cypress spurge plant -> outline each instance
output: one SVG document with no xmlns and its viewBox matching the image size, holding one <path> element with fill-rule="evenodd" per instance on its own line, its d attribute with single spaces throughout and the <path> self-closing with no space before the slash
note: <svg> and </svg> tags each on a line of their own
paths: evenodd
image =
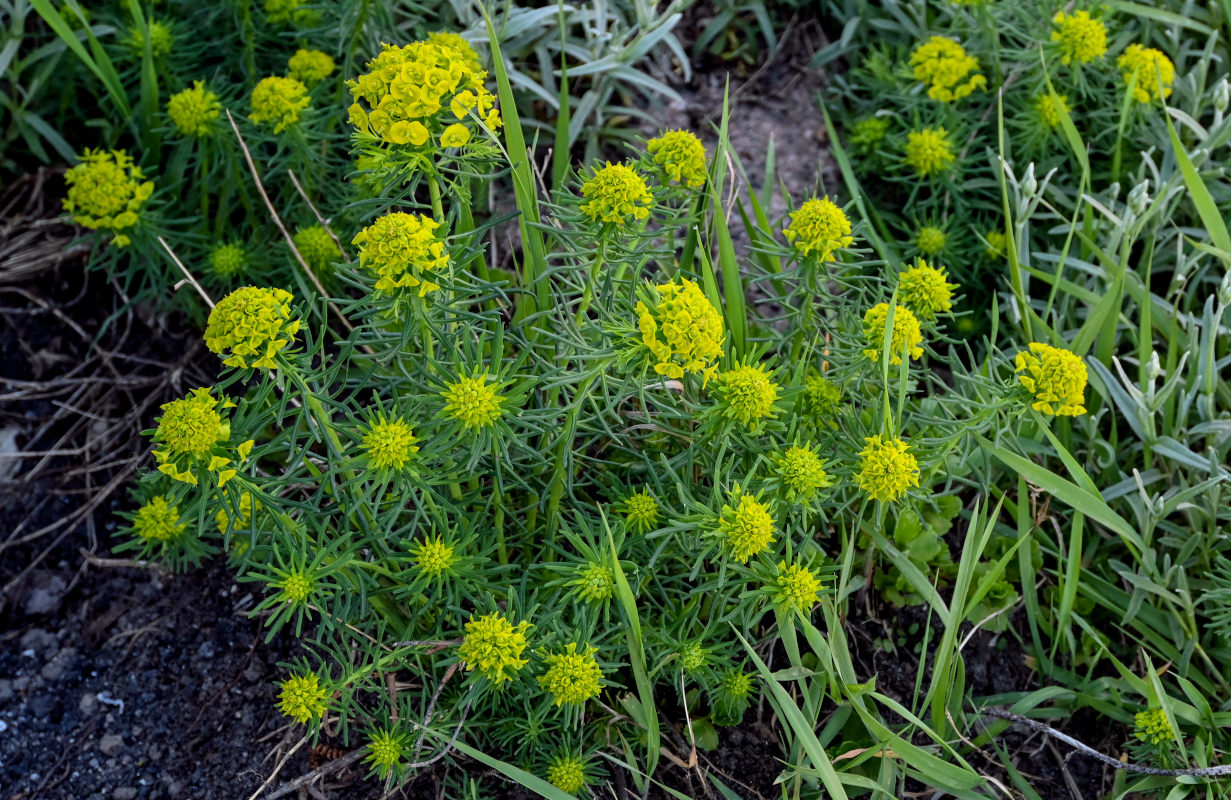
<svg viewBox="0 0 1231 800">
<path fill-rule="evenodd" d="M 761 691 L 731 630 L 749 632 L 766 654 L 780 632 L 792 636 L 827 597 L 845 531 L 871 530 L 945 486 L 946 457 L 970 439 L 953 417 L 958 401 L 923 413 L 917 405 L 937 383 L 923 365 L 936 354 L 956 296 L 944 273 L 922 264 L 900 277 L 863 258 L 845 212 L 831 200 L 812 199 L 779 223 L 778 255 L 789 267 L 771 283 L 807 305 L 784 325 L 753 313 L 744 322 L 755 345 L 743 356 L 733 351 L 727 307 L 704 258 L 677 264 L 675 230 L 705 228 L 706 153 L 692 134 L 675 131 L 623 162 L 585 167 L 544 202 L 550 262 L 536 266 L 551 304 L 513 324 L 532 287 L 512 285 L 483 266 L 485 224 L 468 203 L 501 167 L 502 121 L 476 54 L 450 38 L 386 47 L 352 83 L 353 148 L 365 173 L 388 190 L 364 203 L 361 221 L 339 235 L 355 257 L 333 268 L 353 330 L 342 336 L 312 315 L 312 302 L 277 287 L 240 286 L 219 299 L 209 315 L 204 341 L 219 363 L 219 382 L 167 407 L 151 440 L 163 468 L 141 485 L 149 500 L 133 518 L 132 533 L 145 554 L 184 561 L 225 549 L 241 577 L 265 589 L 259 608 L 272 632 L 288 625 L 305 649 L 280 690 L 280 709 L 314 734 L 327 718 L 343 724 L 378 777 L 405 780 L 460 741 L 536 773 L 563 792 L 583 792 L 604 780 L 602 761 L 582 755 L 623 740 L 618 759 L 652 765 L 659 697 L 682 690 L 691 715 L 710 724 L 737 724 Z M 390 672 L 426 689 L 389 695 Z M 842 287 L 821 297 L 808 291 L 822 282 Z M 635 695 L 638 714 L 621 712 Z"/>
<path fill-rule="evenodd" d="M 762 696 L 786 721 L 785 780 L 838 797 L 869 782 L 865 759 L 832 764 L 827 751 L 845 741 L 886 757 L 873 785 L 894 796 L 916 779 L 965 797 L 988 783 L 954 748 L 948 719 L 965 698 L 951 640 L 940 663 L 953 668 L 926 690 L 927 722 L 857 679 L 842 624 L 851 597 L 872 586 L 890 602 L 926 602 L 943 620 L 947 637 L 1034 594 L 1034 548 L 1000 530 L 1000 512 L 969 498 L 987 488 L 993 457 L 1032 463 L 1015 451 L 1068 453 L 1062 440 L 1092 409 L 1084 354 L 1094 337 L 1083 328 L 1009 346 L 989 336 L 978 356 L 948 338 L 967 312 L 965 286 L 931 256 L 904 266 L 866 248 L 872 229 L 823 191 L 748 232 L 759 250 L 744 263 L 735 259 L 715 185 L 729 179 L 726 136 L 710 154 L 689 131 L 668 131 L 620 159 L 580 165 L 543 197 L 525 177 L 521 130 L 498 51 L 495 82 L 461 38 L 441 33 L 411 44 L 386 44 L 347 79 L 350 151 L 362 200 L 300 245 L 309 268 L 329 268 L 333 298 L 261 283 L 228 287 L 208 316 L 204 342 L 218 361 L 218 381 L 164 407 L 150 440 L 159 468 L 141 482 L 129 548 L 179 564 L 225 550 L 241 578 L 262 588 L 259 610 L 271 630 L 292 631 L 304 649 L 280 688 L 279 708 L 314 737 L 325 725 L 344 734 L 379 779 L 409 781 L 439 759 L 479 758 L 548 797 L 596 791 L 616 767 L 647 789 L 664 748 L 676 749 L 674 707 L 700 726 L 735 725 Z M 313 142 L 311 81 L 327 64 L 297 54 L 289 74 L 253 96 L 250 122 L 296 141 Z M 992 68 L 946 37 L 913 58 L 916 79 L 945 107 L 980 98 Z M 922 124 L 905 139 L 905 164 L 923 184 L 941 186 L 957 162 L 958 139 L 942 124 Z M 513 180 L 524 240 L 506 273 L 486 245 L 498 227 L 476 199 L 507 188 Z M 944 535 L 969 526 L 973 544 L 953 558 Z M 1018 486 L 1009 519 L 1027 522 L 1024 492 Z M 823 709 L 838 707 L 838 720 L 817 739 Z"/>
</svg>

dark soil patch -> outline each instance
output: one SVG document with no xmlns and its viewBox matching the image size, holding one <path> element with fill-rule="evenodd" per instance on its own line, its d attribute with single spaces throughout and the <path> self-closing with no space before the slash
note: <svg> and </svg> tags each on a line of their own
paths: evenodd
<svg viewBox="0 0 1231 800">
<path fill-rule="evenodd" d="M 936 646 L 943 634 L 943 624 L 923 606 L 896 607 L 869 596 L 871 607 L 853 602 L 845 628 L 860 681 L 875 678 L 878 691 L 910 708 L 917 708 L 916 683 L 921 695 L 929 688 Z M 995 742 L 1009 754 L 1015 767 L 1044 800 L 1070 800 L 1074 797 L 1101 797 L 1111 789 L 1112 774 L 1095 760 L 1075 756 L 1071 750 L 1036 733 L 1010 727 Z M 1016 635 L 1029 635 L 1024 610 L 1016 611 L 1010 625 L 1019 634 L 977 631 L 962 650 L 967 695 L 977 705 L 982 698 L 1032 691 L 1042 685 Z M 1115 754 L 1130 734 L 1089 709 L 1082 709 L 1066 720 L 1051 722 L 1053 726 L 1102 752 Z M 994 749 L 989 747 L 965 757 L 977 770 L 1012 785 Z M 965 734 L 971 738 L 981 731 L 977 715 L 971 712 L 967 719 L 977 726 Z M 972 624 L 964 622 L 959 631 L 959 642 L 971 632 Z M 930 626 L 927 650 L 921 647 Z M 921 737 L 915 743 L 932 744 Z"/>
<path fill-rule="evenodd" d="M 261 623 L 246 617 L 254 596 L 238 587 L 221 563 L 184 575 L 118 566 L 109 560 L 116 511 L 128 507 L 126 488 L 149 459 L 141 429 L 149 426 L 160 404 L 210 382 L 199 333 L 179 321 L 133 307 L 102 274 L 83 272 L 86 248 L 72 243 L 73 230 L 56 223 L 62 181 L 49 171 L 14 184 L 0 198 L 5 214 L 0 230 L 0 540 L 0 796 L 14 799 L 231 797 L 252 794 L 272 768 L 263 758 L 277 746 L 284 723 L 274 708 L 276 662 L 289 654 L 286 642 L 261 643 Z M 307 771 L 307 752 L 285 769 Z"/>
<path fill-rule="evenodd" d="M 752 187 L 759 192 L 765 177 L 767 150 L 772 140 L 775 150 L 775 183 L 783 185 L 797 204 L 815 192 L 835 192 L 839 187 L 836 169 L 828 154 L 828 136 L 816 99 L 825 82 L 824 73 L 809 66 L 811 55 L 827 41 L 817 21 L 805 13 L 775 20 L 780 34 L 776 51 L 763 53 L 763 61 L 755 66 L 704 55 L 693 67 L 689 81 L 680 70 L 672 86 L 683 100 L 647 109 L 658 118 L 661 129 L 686 128 L 698 134 L 711 152 L 717 143 L 716 127 L 721 122 L 724 94 L 728 94 L 728 133 L 733 150 L 745 168 Z M 689 9 L 677 30 L 686 52 L 691 53 L 692 43 L 717 11 L 709 3 L 699 3 Z M 784 199 L 776 192 L 772 206 L 765 211 L 773 218 L 787 210 Z M 660 129 L 644 128 L 646 136 L 656 136 Z"/>
<path fill-rule="evenodd" d="M 245 617 L 254 597 L 246 588 L 236 587 L 221 562 L 202 571 L 176 576 L 131 569 L 90 570 L 47 616 L 27 615 L 23 625 L 4 632 L 7 646 L 0 654 L 0 713 L 8 727 L 0 738 L 1 781 L 14 798 L 153 798 L 247 796 L 260 784 L 270 765 L 261 761 L 275 746 L 285 722 L 275 710 L 274 662 L 288 655 L 285 642 L 262 646 L 260 625 Z M 40 574 L 45 585 L 72 574 L 71 563 L 63 562 Z"/>
</svg>

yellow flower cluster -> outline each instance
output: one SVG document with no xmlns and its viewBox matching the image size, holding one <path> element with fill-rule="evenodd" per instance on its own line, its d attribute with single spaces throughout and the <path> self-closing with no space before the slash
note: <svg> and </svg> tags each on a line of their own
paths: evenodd
<svg viewBox="0 0 1231 800">
<path fill-rule="evenodd" d="M 656 373 L 679 380 L 688 372 L 701 372 L 707 380 L 717 371 L 716 360 L 723 355 L 724 333 L 721 315 L 695 281 L 678 278 L 676 282 L 656 286 L 658 301 L 652 308 L 639 301 L 635 309 L 642 341 L 655 360 L 654 367 Z"/>
<path fill-rule="evenodd" d="M 725 672 L 720 680 L 719 690 L 726 697 L 737 700 L 745 698 L 752 693 L 752 681 L 748 674 L 732 669 Z"/>
<path fill-rule="evenodd" d="M 799 614 L 806 617 L 816 602 L 821 589 L 821 582 L 813 571 L 798 563 L 789 564 L 785 561 L 780 561 L 777 567 L 777 574 L 772 592 L 773 602 L 787 613 Z"/>
<path fill-rule="evenodd" d="M 185 136 L 205 137 L 214 131 L 214 123 L 221 114 L 221 104 L 217 95 L 213 92 L 206 89 L 203 81 L 195 81 L 192 88 L 186 89 L 170 97 L 167 106 L 168 115 L 178 131 Z"/>
<path fill-rule="evenodd" d="M 450 570 L 456 559 L 454 546 L 440 537 L 426 538 L 420 543 L 416 543 L 411 549 L 411 555 L 416 561 L 418 568 L 425 574 L 429 576 L 438 576 Z"/>
<path fill-rule="evenodd" d="M 156 60 L 165 59 L 173 50 L 175 43 L 175 37 L 168 25 L 158 20 L 150 20 L 147 26 L 151 55 Z M 129 32 L 126 42 L 129 49 L 139 58 L 143 56 L 146 40 L 139 28 L 133 27 Z"/>
<path fill-rule="evenodd" d="M 347 83 L 355 101 L 350 108 L 350 120 L 357 129 L 390 144 L 422 147 L 435 139 L 443 148 L 465 145 L 473 135 L 469 121 L 477 116 L 492 132 L 502 125 L 495 98 L 484 86 L 486 72 L 480 69 L 478 57 L 471 46 L 455 34 L 433 34 L 426 40 L 403 46 L 383 45 L 382 52 L 367 65 L 368 72 Z"/>
<path fill-rule="evenodd" d="M 889 127 L 889 120 L 881 117 L 867 117 L 857 121 L 852 125 L 850 133 L 850 143 L 857 152 L 863 155 L 871 153 L 886 137 Z"/>
<path fill-rule="evenodd" d="M 584 771 L 585 763 L 571 753 L 566 752 L 554 756 L 547 767 L 546 776 L 549 783 L 564 792 L 575 795 L 585 787 L 588 781 Z"/>
<path fill-rule="evenodd" d="M 623 226 L 648 217 L 653 198 L 643 178 L 635 169 L 627 165 L 607 162 L 605 166 L 595 171 L 594 175 L 583 183 L 579 193 L 588 200 L 580 205 L 581 211 L 593 221 Z"/>
<path fill-rule="evenodd" d="M 254 89 L 251 95 L 252 112 L 249 118 L 255 123 L 262 125 L 271 125 L 275 134 L 281 133 L 301 120 L 301 112 L 309 108 L 310 102 L 306 86 L 300 81 L 292 77 L 271 76 L 262 79 Z"/>
<path fill-rule="evenodd" d="M 580 704 L 598 695 L 601 689 L 603 676 L 601 668 L 594 656 L 597 651 L 595 647 L 585 646 L 578 652 L 579 644 L 571 641 L 563 652 L 546 654 L 543 658 L 548 670 L 536 678 L 542 687 L 553 695 L 555 705 Z"/>
<path fill-rule="evenodd" d="M 968 96 L 975 91 L 986 89 L 986 78 L 981 74 L 978 59 L 968 55 L 959 43 L 941 36 L 932 36 L 928 41 L 918 46 L 912 53 L 909 61 L 915 79 L 928 86 L 928 97 L 944 103 L 950 103 Z"/>
<path fill-rule="evenodd" d="M 719 517 L 718 526 L 719 533 L 724 536 L 734 559 L 740 563 L 745 563 L 766 548 L 774 541 L 775 523 L 767 507 L 757 497 L 742 492 L 737 487 L 731 496 L 736 499 L 734 507 L 730 503 L 724 504 Z"/>
<path fill-rule="evenodd" d="M 654 529 L 659 515 L 659 504 L 646 488 L 631 495 L 624 501 L 624 508 L 625 518 L 629 529 L 645 533 Z"/>
<path fill-rule="evenodd" d="M 1062 63 L 1068 65 L 1075 62 L 1079 64 L 1088 63 L 1106 54 L 1106 27 L 1102 22 L 1091 17 L 1087 11 L 1079 10 L 1070 14 L 1063 11 L 1059 12 L 1052 18 L 1057 27 L 1051 34 L 1052 41 L 1057 43 Z"/>
<path fill-rule="evenodd" d="M 419 450 L 416 437 L 411 427 L 400 416 L 389 419 L 381 412 L 364 433 L 362 439 L 362 449 L 366 453 L 369 465 L 374 469 L 380 471 L 401 470 Z"/>
<path fill-rule="evenodd" d="M 492 613 L 475 619 L 472 615 L 471 620 L 465 626 L 466 636 L 458 651 L 459 658 L 465 663 L 467 671 L 476 669 L 495 686 L 512 678 L 511 673 L 519 670 L 528 662 L 520 656 L 527 645 L 525 633 L 531 626 L 524 620 L 515 626 L 499 613 Z"/>
<path fill-rule="evenodd" d="M 782 453 L 774 457 L 778 477 L 781 482 L 786 498 L 790 501 L 806 502 L 812 499 L 820 489 L 830 486 L 832 482 L 824 468 L 824 463 L 812 448 L 800 446 L 792 446 Z"/>
<path fill-rule="evenodd" d="M 321 686 L 320 679 L 316 673 L 310 672 L 305 674 L 292 676 L 282 683 L 279 698 L 279 706 L 283 714 L 302 724 L 321 717 L 327 709 L 325 688 Z"/>
<path fill-rule="evenodd" d="M 1163 709 L 1159 708 L 1138 712 L 1133 720 L 1135 724 L 1134 737 L 1141 741 L 1156 745 L 1160 745 L 1172 740 L 1174 736 L 1172 728 Z"/>
<path fill-rule="evenodd" d="M 455 382 L 449 383 L 441 393 L 445 399 L 444 414 L 460 423 L 467 430 L 476 430 L 492 425 L 503 413 L 502 405 L 506 398 L 497 392 L 498 385 L 490 381 L 487 373 L 470 377 L 464 377 Z"/>
<path fill-rule="evenodd" d="M 1087 369 L 1083 361 L 1071 351 L 1036 342 L 1029 345 L 1029 349 L 1018 353 L 1015 362 L 1019 382 L 1034 396 L 1033 408 L 1048 415 L 1076 416 L 1086 413 L 1084 405 L 1084 393 L 1088 378 Z"/>
<path fill-rule="evenodd" d="M 378 276 L 376 291 L 391 292 L 401 288 L 418 288 L 418 297 L 441 288 L 429 276 L 446 268 L 450 262 L 444 244 L 434 233 L 441 224 L 426 216 L 401 212 L 392 212 L 377 219 L 353 238 L 352 243 L 359 246 L 359 262 Z"/>
<path fill-rule="evenodd" d="M 1034 104 L 1034 108 L 1039 120 L 1048 128 L 1056 128 L 1061 124 L 1062 113 L 1070 110 L 1067 95 L 1061 95 L 1054 92 L 1044 92 L 1037 97 Z"/>
<path fill-rule="evenodd" d="M 1175 75 L 1174 64 L 1162 51 L 1135 43 L 1128 46 L 1117 62 L 1126 85 L 1134 84 L 1132 92 L 1134 99 L 1144 104 L 1156 99 L 1162 99 L 1170 96 Z"/>
<path fill-rule="evenodd" d="M 912 486 L 919 487 L 919 468 L 916 458 L 909 451 L 909 446 L 900 439 L 884 439 L 879 435 L 866 438 L 866 447 L 860 454 L 860 469 L 856 476 L 860 488 L 876 501 L 889 502 L 897 500 Z"/>
<path fill-rule="evenodd" d="M 990 258 L 996 260 L 1005 259 L 1007 252 L 1007 236 L 1001 231 L 990 231 L 985 234 L 984 239 L 988 242 L 984 252 Z"/>
<path fill-rule="evenodd" d="M 380 777 L 386 777 L 394 768 L 401 759 L 406 746 L 403 735 L 391 730 L 381 728 L 369 734 L 368 754 L 363 761 L 370 763 Z"/>
<path fill-rule="evenodd" d="M 588 562 L 576 570 L 576 576 L 568 585 L 572 586 L 576 595 L 585 602 L 600 604 L 610 600 L 613 595 L 615 585 L 612 570 L 607 565 L 594 562 Z"/>
<path fill-rule="evenodd" d="M 234 403 L 226 398 L 217 399 L 212 396 L 210 387 L 193 389 L 190 396 L 161 405 L 163 415 L 158 419 L 153 441 L 159 446 L 152 452 L 159 465 L 158 470 L 176 480 L 195 485 L 199 482 L 194 469 L 203 465 L 206 470 L 218 473 L 218 485 L 222 486 L 238 472 L 227 467 L 232 463 L 221 446 L 230 439 L 230 426 L 218 409 L 234 408 Z M 236 447 L 241 459 L 246 459 L 254 444 L 251 439 Z"/>
<path fill-rule="evenodd" d="M 255 511 L 260 511 L 263 507 L 259 500 L 255 500 L 250 492 L 243 492 L 240 498 L 239 507 L 239 517 L 233 520 L 225 506 L 216 513 L 215 522 L 220 535 L 225 535 L 229 527 L 233 532 L 252 531 L 252 517 Z"/>
<path fill-rule="evenodd" d="M 682 130 L 666 131 L 659 137 L 650 140 L 647 144 L 647 150 L 651 155 L 654 163 L 660 166 L 669 179 L 691 188 L 701 187 L 707 179 L 706 167 L 707 153 L 700 139 L 693 132 Z"/>
<path fill-rule="evenodd" d="M 178 506 L 170 503 L 165 496 L 160 495 L 152 498 L 138 509 L 132 520 L 133 531 L 140 537 L 147 540 L 168 541 L 178 538 L 187 529 L 187 523 L 182 521 Z"/>
<path fill-rule="evenodd" d="M 850 246 L 853 242 L 851 223 L 843 211 L 827 197 L 820 199 L 814 198 L 805 202 L 792 214 L 790 224 L 783 232 L 786 237 L 803 256 L 815 255 L 820 262 L 828 261 L 837 250 Z"/>
<path fill-rule="evenodd" d="M 309 0 L 265 0 L 264 8 L 266 12 L 268 23 L 285 23 L 299 25 L 307 25 L 316 22 L 318 17 L 314 11 L 305 7 Z"/>
<path fill-rule="evenodd" d="M 319 275 L 328 271 L 332 263 L 340 258 L 340 253 L 338 245 L 324 226 L 318 224 L 298 229 L 292 238 L 296 248 L 311 270 Z"/>
<path fill-rule="evenodd" d="M 246 250 L 242 245 L 235 243 L 224 243 L 216 246 L 211 252 L 208 260 L 211 268 L 215 275 L 224 278 L 228 278 L 244 272 L 248 266 L 248 255 Z"/>
<path fill-rule="evenodd" d="M 948 283 L 944 267 L 931 267 L 925 259 L 919 259 L 916 265 L 902 272 L 899 278 L 899 297 L 903 304 L 921 320 L 933 320 L 938 313 L 951 311 L 952 305 L 952 296 L 956 285 Z M 895 311 L 895 330 L 897 324 Z"/>
<path fill-rule="evenodd" d="M 916 245 L 920 251 L 927 255 L 934 255 L 944 249 L 946 242 L 946 234 L 942 229 L 931 226 L 923 226 L 919 231 L 916 237 Z"/>
<path fill-rule="evenodd" d="M 299 81 L 309 88 L 314 87 L 334 72 L 336 64 L 332 57 L 322 51 L 299 48 L 288 62 L 288 76 Z"/>
<path fill-rule="evenodd" d="M 687 673 L 694 673 L 703 668 L 709 662 L 709 651 L 697 642 L 693 641 L 684 643 L 678 648 L 678 654 L 681 667 Z"/>
<path fill-rule="evenodd" d="M 919 131 L 908 132 L 904 158 L 905 162 L 922 178 L 947 171 L 956 158 L 946 128 L 926 128 Z"/>
<path fill-rule="evenodd" d="M 65 178 L 68 188 L 63 207 L 76 223 L 92 230 L 103 228 L 117 232 L 112 241 L 119 248 L 131 243 L 130 237 L 120 232 L 138 225 L 141 207 L 154 191 L 154 183 L 145 180 L 142 172 L 124 150 L 106 151 L 86 149 L 82 157 L 82 162 L 67 171 Z"/>
<path fill-rule="evenodd" d="M 448 31 L 436 31 L 428 34 L 427 42 L 434 45 L 453 51 L 454 56 L 464 69 L 471 73 L 479 73 L 482 69 L 482 64 L 479 55 L 465 38 L 456 33 Z"/>
<path fill-rule="evenodd" d="M 294 605 L 301 605 L 307 602 L 314 590 L 315 582 L 301 570 L 294 570 L 272 584 L 276 588 L 280 589 L 280 595 L 283 600 Z"/>
<path fill-rule="evenodd" d="M 834 416 L 838 411 L 842 398 L 841 389 L 831 381 L 818 372 L 814 371 L 806 378 L 802 402 L 805 412 L 810 414 L 819 419 L 825 419 Z"/>
<path fill-rule="evenodd" d="M 723 415 L 736 421 L 750 429 L 757 430 L 763 420 L 775 416 L 774 405 L 778 398 L 780 386 L 773 382 L 771 373 L 767 373 L 764 365 L 740 364 L 717 375 L 713 389 L 718 398 Z"/>
<path fill-rule="evenodd" d="M 890 347 L 890 365 L 902 364 L 902 356 L 905 351 L 911 359 L 921 358 L 923 351 L 921 344 L 923 337 L 918 319 L 906 306 L 896 305 L 894 309 L 894 319 Z M 881 303 L 865 312 L 863 334 L 869 347 L 862 352 L 874 361 L 879 361 L 883 345 L 889 308 L 887 303 Z"/>
<path fill-rule="evenodd" d="M 209 350 L 223 357 L 223 363 L 228 366 L 257 369 L 276 369 L 278 365 L 274 356 L 292 344 L 301 324 L 300 320 L 294 317 L 291 305 L 294 296 L 282 289 L 250 287 L 235 290 L 218 302 L 209 315 L 204 339 Z"/>
</svg>

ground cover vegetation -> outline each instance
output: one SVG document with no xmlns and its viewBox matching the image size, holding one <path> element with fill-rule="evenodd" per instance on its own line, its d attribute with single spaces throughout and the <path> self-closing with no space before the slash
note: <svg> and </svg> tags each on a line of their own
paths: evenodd
<svg viewBox="0 0 1231 800">
<path fill-rule="evenodd" d="M 816 60 L 831 67 L 832 90 L 817 110 L 831 122 L 842 183 L 786 200 L 787 213 L 772 217 L 773 169 L 753 188 L 728 144 L 726 107 L 709 150 L 692 131 L 666 130 L 644 142 L 623 128 L 636 93 L 669 96 L 650 60 L 688 57 L 672 32 L 683 3 L 481 8 L 466 4 L 256 2 L 79 4 L 10 0 L 12 20 L 36 13 L 46 29 L 40 48 L 8 48 L 6 141 L 33 158 L 71 158 L 64 210 L 94 242 L 92 266 L 122 279 L 134 298 L 196 315 L 219 378 L 162 407 L 147 433 L 152 467 L 135 488 L 117 551 L 184 569 L 220 557 L 264 593 L 255 613 L 303 643 L 281 686 L 280 709 L 311 738 L 327 730 L 361 751 L 374 778 L 397 785 L 442 761 L 480 763 L 546 798 L 594 793 L 618 772 L 638 791 L 684 796 L 659 781 L 664 762 L 689 766 L 754 704 L 770 710 L 782 740 L 782 796 L 898 796 L 925 788 L 961 797 L 1040 796 L 1002 739 L 1016 714 L 1054 724 L 1085 708 L 1118 727 L 1127 761 L 1148 772 L 1117 772 L 1110 794 L 1219 795 L 1231 721 L 1226 483 L 1231 236 L 1222 220 L 1231 192 L 1217 159 L 1231 133 L 1222 8 L 850 2 L 826 9 L 837 38 Z M 889 606 L 920 606 L 936 624 L 881 646 L 918 668 L 913 696 L 893 697 L 857 669 L 845 622 L 872 597 Z M 972 697 L 964 664 L 974 626 L 1024 652 L 1036 683 L 1009 696 Z M 700 43 L 775 36 L 763 12 L 726 4 L 734 31 Z M 492 788 L 460 768 L 447 777 L 455 796 L 481 797 Z M 712 773 L 713 792 L 740 794 Z"/>
</svg>

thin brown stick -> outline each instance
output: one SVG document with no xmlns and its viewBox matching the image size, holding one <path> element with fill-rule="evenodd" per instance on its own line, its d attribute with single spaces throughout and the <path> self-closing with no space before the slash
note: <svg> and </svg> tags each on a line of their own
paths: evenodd
<svg viewBox="0 0 1231 800">
<path fill-rule="evenodd" d="M 1083 794 L 1074 777 L 1068 767 L 1068 759 L 1062 755 L 1054 740 L 1046 739 L 1047 747 L 1055 759 L 1061 771 L 1062 776 L 1071 796 L 1075 800 L 1082 800 Z"/>
<path fill-rule="evenodd" d="M 325 230 L 334 242 L 345 262 L 349 264 L 351 260 L 340 241 L 327 221 L 312 202 L 300 183 L 296 175 L 292 169 L 288 169 L 287 172 L 294 186 L 324 230 Z"/>
<path fill-rule="evenodd" d="M 275 791 L 267 796 L 266 800 L 275 800 L 293 792 L 318 778 L 345 768 L 362 758 L 367 751 L 367 747 L 361 747 L 331 761 L 327 762 L 316 769 L 284 784 Z"/>
<path fill-rule="evenodd" d="M 446 685 L 460 667 L 462 662 L 456 662 L 449 667 L 432 696 L 426 709 L 423 721 L 420 727 L 420 733 L 415 743 L 413 760 L 418 761 L 422 745 L 432 718 L 436 704 Z"/>
<path fill-rule="evenodd" d="M 420 769 L 424 767 L 429 766 L 440 760 L 451 751 L 458 738 L 466 720 L 473 700 L 473 696 L 463 708 L 458 722 L 454 730 L 452 735 L 441 751 L 426 761 L 412 763 L 407 766 L 407 769 Z"/>
<path fill-rule="evenodd" d="M 1231 775 L 1231 764 L 1200 768 L 1178 769 L 1163 769 L 1139 765 L 1117 759 L 1102 753 L 1070 736 L 1033 719 L 1005 710 L 989 706 L 975 709 L 977 713 L 1021 724 L 1029 728 L 1066 744 L 1079 752 L 1116 769 L 1140 774 L 1175 777 L 1187 776 L 1196 777 L 1218 777 Z"/>
<path fill-rule="evenodd" d="M 950 711 L 946 709 L 945 713 L 952 729 L 963 743 L 981 755 L 990 763 L 995 763 L 995 760 L 989 756 L 977 745 L 963 734 L 959 729 Z M 983 777 L 988 780 L 1010 800 L 1013 800 L 1014 795 L 1001 781 L 990 775 L 984 775 Z"/>
<path fill-rule="evenodd" d="M 282 758 L 277 764 L 271 774 L 253 794 L 247 800 L 256 800 L 269 786 L 294 753 L 307 742 L 307 737 L 302 737 L 298 743 L 289 751 Z"/>
<path fill-rule="evenodd" d="M 13 589 L 17 585 L 48 556 L 65 536 L 75 530 L 75 525 L 108 499 L 115 490 L 129 479 L 136 466 L 134 462 L 130 467 L 117 473 L 112 479 L 95 497 L 72 513 L 46 526 L 27 538 L 31 540 L 47 534 L 59 527 L 65 527 L 47 549 L 31 560 L 19 574 L 0 588 L 0 596 L 7 596 Z M 1 550 L 9 543 L 0 543 Z"/>
<path fill-rule="evenodd" d="M 132 568 L 152 570 L 167 574 L 171 574 L 158 563 L 131 559 L 104 558 L 95 555 L 84 548 L 79 548 L 80 555 L 89 563 L 95 566 L 107 568 Z"/>
<path fill-rule="evenodd" d="M 227 109 L 227 116 L 233 131 L 238 141 L 258 191 L 275 224 L 288 244 L 302 270 L 315 286 L 321 297 L 327 298 L 328 294 L 319 279 L 311 269 L 303 257 L 265 190 L 258 171 L 249 149 L 229 109 Z M 350 322 L 333 303 L 326 301 L 329 307 L 350 333 L 355 329 Z"/>
<path fill-rule="evenodd" d="M 211 309 L 215 307 L 215 303 L 204 290 L 200 284 L 192 274 L 185 266 L 162 236 L 158 236 L 158 241 L 166 251 L 176 265 L 185 276 L 185 280 L 193 286 Z M 185 282 L 181 281 L 174 286 L 172 290 L 177 290 Z"/>
<path fill-rule="evenodd" d="M 462 643 L 463 639 L 458 638 L 449 640 L 433 640 L 401 641 L 390 644 L 388 648 L 423 646 L 427 646 L 437 648 L 442 648 L 456 645 Z"/>
</svg>

